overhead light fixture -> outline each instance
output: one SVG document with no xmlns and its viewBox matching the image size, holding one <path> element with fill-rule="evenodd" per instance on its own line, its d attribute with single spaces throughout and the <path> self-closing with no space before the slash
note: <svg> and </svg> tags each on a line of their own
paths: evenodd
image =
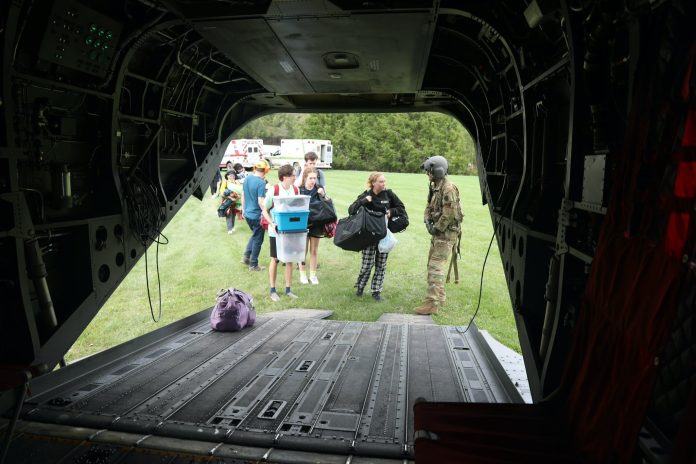
<svg viewBox="0 0 696 464">
<path fill-rule="evenodd" d="M 278 62 L 286 73 L 290 73 L 294 71 L 294 69 L 292 65 L 287 61 L 283 61 L 285 60 Z"/>
</svg>

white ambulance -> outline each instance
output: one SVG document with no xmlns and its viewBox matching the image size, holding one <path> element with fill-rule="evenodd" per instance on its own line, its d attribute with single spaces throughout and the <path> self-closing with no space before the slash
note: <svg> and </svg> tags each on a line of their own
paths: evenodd
<svg viewBox="0 0 696 464">
<path fill-rule="evenodd" d="M 286 164 L 290 164 L 296 167 L 304 165 L 304 155 L 309 151 L 315 152 L 318 156 L 317 167 L 322 168 L 331 168 L 333 152 L 332 146 L 330 140 L 313 139 L 281 139 L 280 149 L 271 155 L 271 162 L 273 166 L 280 166 Z"/>
<path fill-rule="evenodd" d="M 264 147 L 262 139 L 232 139 L 228 145 L 219 166 L 221 168 L 227 167 L 228 163 L 232 163 L 231 166 L 239 162 L 245 169 L 249 169 L 253 167 L 254 163 L 263 157 L 263 149 Z"/>
</svg>

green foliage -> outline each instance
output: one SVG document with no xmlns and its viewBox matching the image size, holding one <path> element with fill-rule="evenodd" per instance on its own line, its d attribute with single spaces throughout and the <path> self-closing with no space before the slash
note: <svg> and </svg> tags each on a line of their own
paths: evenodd
<svg viewBox="0 0 696 464">
<path fill-rule="evenodd" d="M 438 113 L 386 113 L 384 114 L 313 114 L 308 116 L 304 124 L 304 137 L 325 138 L 332 140 L 334 148 L 334 160 L 332 166 L 337 169 L 374 170 L 394 172 L 419 172 L 421 163 L 427 158 L 434 155 L 443 155 L 450 161 L 450 174 L 467 174 L 472 172 L 467 166 L 475 164 L 475 152 L 473 142 L 464 128 L 454 118 Z"/>
<path fill-rule="evenodd" d="M 411 218 L 411 225 L 405 232 L 397 234 L 398 243 L 389 256 L 384 286 L 384 301 L 376 302 L 369 297 L 357 298 L 352 287 L 360 267 L 360 254 L 340 250 L 328 239 L 322 239 L 319 250 L 319 285 L 301 285 L 296 270 L 293 275 L 293 290 L 301 299 L 293 300 L 284 297 L 276 304 L 268 298 L 268 272 L 250 272 L 239 262 L 250 234 L 247 223 L 237 222 L 235 234 L 227 235 L 224 219 L 216 217 L 219 200 L 208 195 L 201 201 L 191 197 L 164 230 L 170 245 L 159 247 L 159 275 L 162 287 L 162 320 L 158 323 L 152 323 L 145 281 L 145 259 L 138 262 L 68 353 L 67 359 L 71 361 L 110 347 L 212 306 L 219 288 L 236 287 L 252 294 L 259 313 L 295 307 L 333 310 L 335 320 L 376 321 L 383 312 L 411 314 L 426 293 L 426 267 L 430 238 L 420 220 L 428 193 L 426 175 L 387 173 L 387 186 L 395 191 L 404 203 Z M 477 307 L 481 269 L 492 232 L 491 218 L 487 207 L 482 205 L 479 183 L 475 177 L 450 176 L 451 180 L 459 187 L 465 218 L 459 265 L 460 282 L 446 284 L 447 305 L 434 319 L 439 325 L 467 325 Z M 475 318 L 477 326 L 488 331 L 501 342 L 519 351 L 519 342 L 509 295 L 498 249 L 494 242 L 485 269 L 480 310 Z M 348 206 L 364 188 L 368 172 L 326 170 L 327 188 L 341 218 L 346 215 Z M 148 250 L 150 290 L 155 313 L 158 309 L 156 264 L 157 247 L 153 245 Z M 267 268 L 269 261 L 269 240 L 265 238 L 259 262 Z M 282 270 L 276 283 L 283 285 Z M 277 179 L 274 171 L 269 178 Z"/>
<path fill-rule="evenodd" d="M 474 174 L 475 154 L 473 141 L 462 125 L 452 117 L 438 113 L 405 113 L 312 114 L 307 115 L 281 113 L 263 117 L 251 122 L 235 135 L 239 138 L 263 138 L 265 143 L 278 145 L 281 138 L 310 138 L 331 140 L 334 150 L 333 169 L 399 172 L 419 172 L 421 163 L 430 156 L 443 155 L 450 161 L 450 174 Z"/>
<path fill-rule="evenodd" d="M 300 138 L 304 136 L 301 133 L 307 115 L 303 114 L 283 113 L 278 113 L 253 120 L 242 128 L 235 134 L 236 138 L 259 138 L 263 139 L 265 143 L 270 144 L 279 145 L 282 138 Z"/>
</svg>

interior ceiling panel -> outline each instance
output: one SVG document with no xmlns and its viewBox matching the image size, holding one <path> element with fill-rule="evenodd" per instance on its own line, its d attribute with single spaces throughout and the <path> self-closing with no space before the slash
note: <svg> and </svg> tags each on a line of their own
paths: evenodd
<svg viewBox="0 0 696 464">
<path fill-rule="evenodd" d="M 181 16 L 192 20 L 194 19 L 232 17 L 236 17 L 244 15 L 254 15 L 265 14 L 268 10 L 272 0 L 196 0 L 192 1 L 188 0 L 160 0 L 164 3 L 167 3 L 173 11 L 177 11 Z"/>
<path fill-rule="evenodd" d="M 397 14 L 368 14 L 345 16 L 280 18 L 271 20 L 261 19 L 230 20 L 198 23 L 197 30 L 267 89 L 280 94 L 319 93 L 400 93 L 415 92 L 421 88 L 435 23 L 431 12 L 422 11 Z M 384 45 L 378 48 L 374 47 L 375 40 Z M 420 31 L 415 34 L 402 34 L 406 31 Z"/>
<path fill-rule="evenodd" d="M 324 0 L 273 0 L 269 6 L 267 13 L 268 16 L 312 15 L 324 15 L 340 13 L 343 11 L 340 8 L 332 3 Z"/>
<path fill-rule="evenodd" d="M 197 31 L 241 68 L 269 91 L 284 94 L 299 94 L 312 92 L 311 86 L 280 42 L 273 31 L 264 19 L 250 19 L 205 22 L 196 24 Z"/>
</svg>

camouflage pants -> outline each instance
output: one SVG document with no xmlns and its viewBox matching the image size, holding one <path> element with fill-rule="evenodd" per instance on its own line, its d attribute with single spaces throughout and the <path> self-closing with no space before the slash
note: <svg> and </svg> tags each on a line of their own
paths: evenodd
<svg viewBox="0 0 696 464">
<path fill-rule="evenodd" d="M 444 286 L 449 264 L 449 259 L 453 246 L 456 242 L 457 236 L 452 237 L 449 233 L 444 235 L 436 235 L 432 237 L 427 267 L 428 271 L 428 287 L 425 301 L 440 306 L 445 305 L 446 297 Z"/>
</svg>

